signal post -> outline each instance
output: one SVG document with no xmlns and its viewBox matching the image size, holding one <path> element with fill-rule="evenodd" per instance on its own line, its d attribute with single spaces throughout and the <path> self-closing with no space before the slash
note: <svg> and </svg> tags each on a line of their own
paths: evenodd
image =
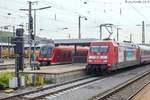
<svg viewBox="0 0 150 100">
<path fill-rule="evenodd" d="M 24 50 L 24 41 L 23 34 L 24 30 L 21 28 L 17 29 L 16 30 L 16 36 L 11 38 L 11 43 L 14 44 L 14 48 L 15 58 L 15 76 L 17 77 L 18 87 L 22 86 L 21 85 L 20 82 L 20 78 L 19 71 L 23 71 L 24 69 L 24 54 L 23 56 Z"/>
</svg>

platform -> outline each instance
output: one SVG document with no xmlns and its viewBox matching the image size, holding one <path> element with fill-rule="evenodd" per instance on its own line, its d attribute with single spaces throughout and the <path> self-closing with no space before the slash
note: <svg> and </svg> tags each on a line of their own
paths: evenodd
<svg viewBox="0 0 150 100">
<path fill-rule="evenodd" d="M 131 100 L 150 100 L 150 84 L 149 84 L 141 90 L 138 94 L 134 96 Z"/>
<path fill-rule="evenodd" d="M 40 70 L 36 70 L 26 69 L 22 72 L 21 73 L 25 74 L 40 75 L 44 75 L 44 78 L 47 80 L 51 80 L 56 83 L 58 83 L 66 81 L 70 79 L 78 78 L 84 75 L 85 75 L 85 70 L 84 72 L 86 64 L 66 64 L 64 65 L 54 65 L 42 67 L 40 67 Z"/>
<path fill-rule="evenodd" d="M 4 62 L 2 63 L 0 63 L 0 66 L 2 66 L 5 65 L 3 66 L 8 65 L 14 65 L 15 63 L 15 59 L 4 59 Z M 30 60 L 24 59 L 24 63 L 28 63 L 29 61 Z"/>
<path fill-rule="evenodd" d="M 13 59 L 8 59 L 6 60 L 5 58 L 3 63 L 0 63 L 0 66 L 4 65 L 8 65 L 15 64 L 15 60 Z"/>
</svg>

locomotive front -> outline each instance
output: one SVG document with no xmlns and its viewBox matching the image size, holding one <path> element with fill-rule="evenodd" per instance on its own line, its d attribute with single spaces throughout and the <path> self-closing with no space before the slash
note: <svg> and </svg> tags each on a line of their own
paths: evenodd
<svg viewBox="0 0 150 100">
<path fill-rule="evenodd" d="M 87 61 L 88 63 L 86 67 L 87 74 L 88 73 L 103 74 L 101 73 L 106 72 L 110 70 L 111 68 L 112 63 L 115 61 L 116 61 L 114 57 L 115 55 L 115 50 L 116 50 L 112 42 L 113 41 L 99 41 L 95 42 L 92 42 L 90 48 L 89 52 L 88 53 L 88 61 Z"/>
<path fill-rule="evenodd" d="M 40 49 L 40 54 L 38 58 L 37 59 L 38 63 L 39 61 L 41 65 L 45 64 L 50 65 L 51 63 L 52 49 L 53 51 L 54 45 L 44 45 L 46 46 L 42 46 Z"/>
</svg>

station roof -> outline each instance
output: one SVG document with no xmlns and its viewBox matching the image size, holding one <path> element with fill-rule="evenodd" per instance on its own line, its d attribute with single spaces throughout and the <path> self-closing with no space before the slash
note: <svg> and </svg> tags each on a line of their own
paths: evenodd
<svg viewBox="0 0 150 100">
<path fill-rule="evenodd" d="M 61 45 L 76 45 L 85 46 L 89 46 L 90 44 L 90 42 L 98 40 L 99 39 L 95 39 L 91 38 L 93 39 L 89 38 L 91 39 L 56 39 L 52 41 L 50 41 L 47 43 L 40 43 L 37 45 L 35 46 L 37 47 L 41 47 L 47 44 L 55 44 L 56 46 Z M 0 43 L 0 45 L 5 46 L 9 46 L 7 45 L 12 46 L 12 44 L 10 43 Z M 30 44 L 26 43 L 25 42 L 24 47 L 29 47 L 29 45 Z M 32 46 L 33 48 L 33 45 Z"/>
<path fill-rule="evenodd" d="M 90 42 L 98 40 L 99 39 L 95 39 L 91 38 L 89 39 L 55 39 L 54 41 L 55 45 L 75 45 L 88 46 L 90 45 Z"/>
<path fill-rule="evenodd" d="M 0 43 L 0 46 L 6 47 L 9 46 L 13 46 L 13 44 L 9 43 Z M 37 45 L 36 46 L 36 47 L 40 47 L 46 44 L 39 44 Z M 24 46 L 25 47 L 29 47 L 29 44 L 25 43 Z M 33 48 L 33 45 L 32 46 Z"/>
<path fill-rule="evenodd" d="M 45 45 L 46 44 L 40 44 L 36 45 L 36 47 L 41 47 Z M 31 45 L 28 44 L 24 44 L 24 47 L 29 47 Z M 34 45 L 31 46 L 34 47 Z"/>
</svg>

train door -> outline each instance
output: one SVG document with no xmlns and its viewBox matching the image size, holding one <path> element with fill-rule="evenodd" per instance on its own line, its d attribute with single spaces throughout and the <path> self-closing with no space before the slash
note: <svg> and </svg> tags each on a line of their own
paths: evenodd
<svg viewBox="0 0 150 100">
<path fill-rule="evenodd" d="M 70 56 L 71 52 L 72 51 L 66 50 L 62 52 L 62 61 L 66 63 L 70 62 L 71 60 Z"/>
<path fill-rule="evenodd" d="M 72 61 L 71 56 L 71 51 L 68 51 L 64 52 L 64 57 L 66 62 L 71 62 Z"/>
<path fill-rule="evenodd" d="M 63 62 L 66 62 L 67 60 L 67 53 L 68 52 L 64 51 L 62 57 Z"/>
<path fill-rule="evenodd" d="M 62 63 L 62 54 L 61 50 L 58 50 L 55 52 L 56 56 L 56 62 L 60 63 L 61 61 Z"/>
<path fill-rule="evenodd" d="M 114 47 L 114 57 L 117 59 L 114 59 L 114 64 L 117 64 L 118 62 L 118 47 Z"/>
</svg>

